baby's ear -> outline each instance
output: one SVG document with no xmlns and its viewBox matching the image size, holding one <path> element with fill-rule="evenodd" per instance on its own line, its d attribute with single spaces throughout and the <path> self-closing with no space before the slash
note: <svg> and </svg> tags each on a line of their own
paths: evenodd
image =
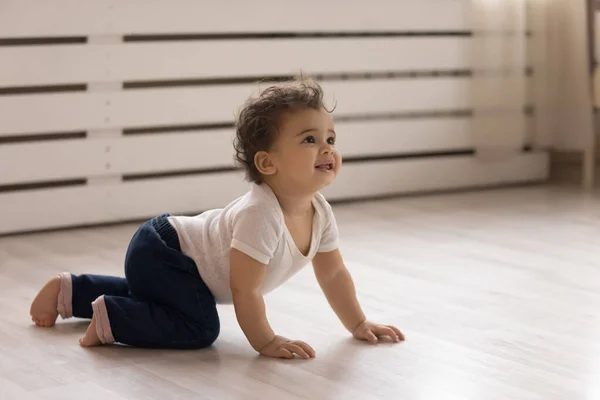
<svg viewBox="0 0 600 400">
<path fill-rule="evenodd" d="M 255 154 L 254 163 L 258 171 L 263 175 L 273 175 L 276 171 L 276 167 L 273 161 L 268 153 L 264 151 L 260 151 Z"/>
</svg>

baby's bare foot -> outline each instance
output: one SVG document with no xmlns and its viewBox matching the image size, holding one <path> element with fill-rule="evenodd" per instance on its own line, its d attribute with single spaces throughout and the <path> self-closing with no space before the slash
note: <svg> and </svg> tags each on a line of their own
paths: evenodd
<svg viewBox="0 0 600 400">
<path fill-rule="evenodd" d="M 47 282 L 37 295 L 33 301 L 30 309 L 30 313 L 32 320 L 37 326 L 46 327 L 53 327 L 59 314 L 57 310 L 57 305 L 58 297 L 61 287 L 61 279 L 57 275 Z"/>
<path fill-rule="evenodd" d="M 101 341 L 98 336 L 96 328 L 96 315 L 94 314 L 90 324 L 85 332 L 84 336 L 79 339 L 79 342 L 82 347 L 89 347 L 101 345 Z"/>
</svg>

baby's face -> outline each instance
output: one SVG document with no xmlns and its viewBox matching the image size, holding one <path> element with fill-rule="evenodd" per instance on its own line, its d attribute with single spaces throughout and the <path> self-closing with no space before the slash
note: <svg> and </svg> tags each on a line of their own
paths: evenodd
<svg viewBox="0 0 600 400">
<path fill-rule="evenodd" d="M 305 109 L 283 115 L 279 124 L 279 131 L 272 150 L 269 152 L 276 167 L 275 179 L 282 179 L 285 186 L 303 191 L 318 191 L 332 183 L 338 174 L 341 166 L 341 157 L 335 147 L 336 136 L 333 120 L 329 113 L 325 110 Z"/>
</svg>

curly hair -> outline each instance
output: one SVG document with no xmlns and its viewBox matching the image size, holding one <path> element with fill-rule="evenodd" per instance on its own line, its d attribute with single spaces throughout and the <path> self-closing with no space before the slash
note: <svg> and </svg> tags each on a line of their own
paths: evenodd
<svg viewBox="0 0 600 400">
<path fill-rule="evenodd" d="M 285 112 L 307 109 L 326 109 L 323 100 L 323 90 L 319 84 L 309 78 L 301 78 L 291 81 L 271 86 L 262 91 L 258 97 L 248 99 L 240 110 L 236 123 L 236 136 L 234 140 L 235 160 L 245 171 L 247 181 L 258 183 L 263 183 L 262 176 L 254 164 L 255 155 L 261 151 L 268 151 L 274 143 L 280 118 Z"/>
</svg>

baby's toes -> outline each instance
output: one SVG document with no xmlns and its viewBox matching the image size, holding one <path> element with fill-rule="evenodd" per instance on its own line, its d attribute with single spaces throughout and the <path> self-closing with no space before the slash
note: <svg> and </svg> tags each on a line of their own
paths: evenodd
<svg viewBox="0 0 600 400">
<path fill-rule="evenodd" d="M 54 322 L 51 317 L 47 316 L 42 316 L 40 317 L 34 317 L 34 321 L 36 324 L 37 325 L 41 327 L 52 327 L 54 324 Z"/>
<path fill-rule="evenodd" d="M 91 335 L 86 334 L 86 335 L 79 339 L 79 344 L 83 347 L 91 347 L 100 345 L 101 343 L 97 338 L 93 338 Z"/>
</svg>

